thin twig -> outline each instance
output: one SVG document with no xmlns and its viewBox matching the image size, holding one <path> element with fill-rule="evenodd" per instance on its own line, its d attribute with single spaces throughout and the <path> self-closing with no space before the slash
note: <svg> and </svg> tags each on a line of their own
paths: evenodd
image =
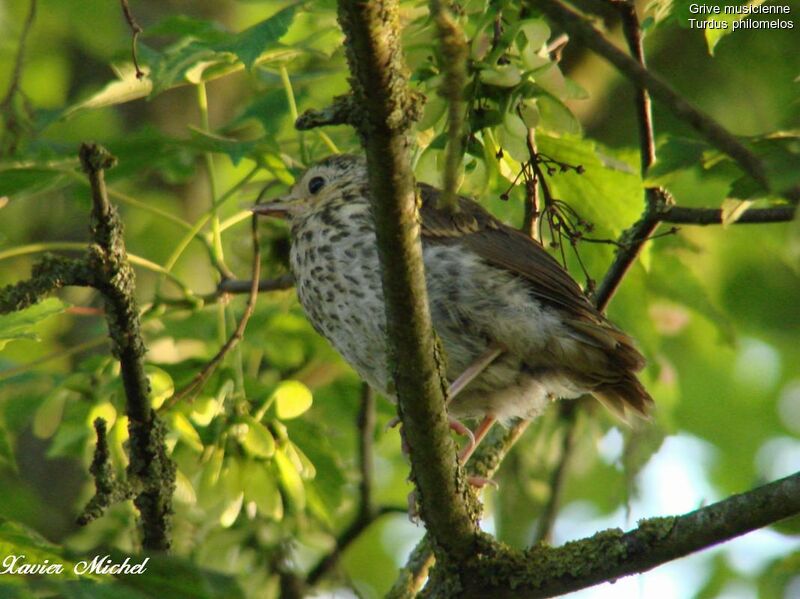
<svg viewBox="0 0 800 599">
<path fill-rule="evenodd" d="M 645 193 L 645 209 L 640 219 L 620 236 L 620 242 L 626 244 L 619 246 L 614 261 L 599 286 L 594 297 L 596 307 L 603 313 L 619 287 L 623 279 L 637 258 L 647 240 L 652 237 L 659 224 L 658 214 L 662 207 L 671 203 L 671 198 L 656 188 L 646 188 Z M 632 58 L 627 57 L 615 47 L 603 39 L 600 33 L 587 24 L 584 33 L 590 30 L 600 36 L 599 46 L 613 51 L 614 56 L 619 55 L 618 61 L 633 64 L 632 69 L 651 75 L 646 67 L 641 35 L 641 29 L 634 3 L 627 0 L 621 1 L 608 0 L 610 6 L 618 10 L 621 15 L 626 39 Z M 656 158 L 655 140 L 650 97 L 651 83 L 643 79 L 633 79 L 636 89 L 636 110 L 639 135 L 641 171 L 643 179 Z M 712 132 L 718 129 L 737 144 L 739 142 L 712 120 Z M 673 94 L 678 95 L 658 79 L 657 81 Z M 600 51 L 593 46 L 584 38 L 584 42 L 596 51 Z M 732 146 L 735 153 L 740 145 Z M 615 66 L 622 69 L 613 59 Z"/>
<path fill-rule="evenodd" d="M 392 508 L 384 507 L 377 510 L 374 504 L 372 492 L 374 469 L 375 399 L 374 390 L 366 383 L 362 383 L 360 406 L 357 421 L 357 427 L 359 432 L 358 459 L 360 473 L 359 490 L 359 504 L 355 520 L 338 537 L 331 552 L 320 560 L 307 576 L 306 581 L 311 587 L 324 578 L 338 563 L 340 556 L 347 546 L 359 536 L 361 532 L 379 517 L 397 510 L 405 513 L 406 508 Z"/>
<path fill-rule="evenodd" d="M 308 574 L 306 581 L 309 586 L 314 586 L 324 578 L 336 567 L 342 554 L 351 543 L 358 539 L 362 532 L 378 519 L 387 514 L 407 514 L 407 508 L 400 506 L 383 506 L 376 509 L 367 517 L 357 517 L 337 538 L 334 544 L 334 548 L 317 563 Z"/>
<path fill-rule="evenodd" d="M 719 208 L 696 208 L 677 206 L 667 206 L 660 214 L 658 219 L 664 222 L 678 224 L 707 225 L 723 224 L 723 211 Z M 732 224 L 760 224 L 786 222 L 793 220 L 796 216 L 797 207 L 787 205 L 763 208 L 751 208 L 742 213 Z"/>
<path fill-rule="evenodd" d="M 3 149 L 9 153 L 13 153 L 16 148 L 20 128 L 13 105 L 14 98 L 19 91 L 22 75 L 27 39 L 35 20 L 37 8 L 37 0 L 30 0 L 29 10 L 20 35 L 12 73 L 6 93 L 0 105 L 0 113 L 5 114 L 5 125 L 9 134 L 8 147 Z"/>
<path fill-rule="evenodd" d="M 124 15 L 132 33 L 132 59 L 135 69 L 135 74 L 137 79 L 143 78 L 145 74 L 140 68 L 139 66 L 137 54 L 137 41 L 138 37 L 143 31 L 133 15 L 128 4 L 128 0 L 121 0 L 121 4 Z"/>
<path fill-rule="evenodd" d="M 534 239 L 539 239 L 537 222 L 540 214 L 539 180 L 540 178 L 536 171 L 533 171 L 533 165 L 536 161 L 538 156 L 535 139 L 535 128 L 529 128 L 526 138 L 526 143 L 531 163 L 531 169 L 534 174 L 530 177 L 526 177 L 525 181 L 526 199 L 524 210 L 524 214 L 522 231 Z"/>
<path fill-rule="evenodd" d="M 462 95 L 467 81 L 467 46 L 465 37 L 452 15 L 447 2 L 440 0 L 429 0 L 430 11 L 436 24 L 439 43 L 439 50 L 442 60 L 442 70 L 444 75 L 440 89 L 441 94 L 448 102 L 447 125 L 447 145 L 445 153 L 445 167 L 443 181 L 443 192 L 439 197 L 438 203 L 439 207 L 455 213 L 460 209 L 457 196 L 460 168 L 464 150 L 462 130 L 465 118 L 465 109 Z"/>
<path fill-rule="evenodd" d="M 562 401 L 560 405 L 559 419 L 563 425 L 563 438 L 558 462 L 551 475 L 550 484 L 550 495 L 539 517 L 533 540 L 533 545 L 543 541 L 550 542 L 553 530 L 560 506 L 570 458 L 575 448 L 577 426 L 576 425 L 576 415 L 579 405 L 577 401 Z"/>
<path fill-rule="evenodd" d="M 252 288 L 252 280 L 225 279 L 218 284 L 216 292 L 213 295 L 217 296 L 221 294 L 233 294 L 250 293 Z M 262 292 L 290 289 L 294 284 L 294 280 L 292 274 L 286 274 L 273 278 L 259 281 L 257 291 Z"/>
<path fill-rule="evenodd" d="M 214 356 L 188 384 L 164 402 L 158 412 L 165 412 L 185 398 L 191 398 L 200 391 L 227 354 L 231 350 L 243 339 L 247 324 L 254 310 L 258 295 L 261 263 L 260 245 L 257 232 L 257 218 L 254 213 L 251 220 L 251 234 L 253 251 L 252 260 L 252 276 L 248 299 L 243 313 L 233 333 Z"/>
<path fill-rule="evenodd" d="M 359 512 L 361 518 L 368 518 L 375 512 L 372 493 L 374 470 L 374 442 L 376 411 L 374 390 L 366 383 L 362 383 L 360 407 L 358 417 L 359 445 L 358 449 L 359 467 L 361 477 L 359 486 L 360 498 L 360 505 Z"/>
</svg>

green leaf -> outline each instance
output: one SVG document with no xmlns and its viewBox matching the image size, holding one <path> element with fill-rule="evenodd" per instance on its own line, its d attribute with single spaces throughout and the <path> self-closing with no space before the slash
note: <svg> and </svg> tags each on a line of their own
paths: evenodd
<svg viewBox="0 0 800 599">
<path fill-rule="evenodd" d="M 40 536 L 37 532 L 19 523 L 0 518 L 0 556 L 19 555 L 24 556 L 24 562 L 42 564 L 47 560 L 51 564 L 60 564 L 64 566 L 62 574 L 53 574 L 54 577 L 75 578 L 73 571 L 74 562 L 67 558 L 63 549 Z M 12 580 L 24 579 L 28 575 L 20 574 L 16 575 L 4 574 Z"/>
<path fill-rule="evenodd" d="M 152 408 L 157 410 L 162 406 L 165 400 L 173 395 L 175 386 L 171 376 L 165 371 L 153 365 L 148 364 L 145 367 L 146 374 L 150 383 Z"/>
<path fill-rule="evenodd" d="M 12 198 L 16 195 L 29 194 L 60 186 L 69 180 L 66 170 L 73 164 L 65 165 L 61 169 L 55 166 L 50 169 L 44 161 L 41 165 L 25 166 L 15 163 L 0 165 L 0 197 L 7 196 Z"/>
<path fill-rule="evenodd" d="M 283 519 L 283 504 L 276 480 L 271 470 L 265 464 L 250 460 L 244 466 L 244 479 L 243 479 L 245 499 L 254 502 L 260 514 L 265 517 L 278 521 Z"/>
<path fill-rule="evenodd" d="M 295 16 L 296 6 L 292 5 L 279 11 L 270 17 L 236 35 L 230 40 L 217 44 L 215 49 L 219 51 L 227 51 L 236 55 L 244 64 L 246 68 L 250 69 L 258 58 L 267 50 L 275 45 L 281 37 L 286 34 Z"/>
<path fill-rule="evenodd" d="M 17 466 L 12 446 L 8 436 L 8 433 L 4 425 L 0 425 L 0 464 L 4 464 L 11 467 L 16 473 L 17 469 Z"/>
<path fill-rule="evenodd" d="M 193 402 L 192 409 L 190 416 L 191 420 L 200 426 L 208 426 L 215 416 L 221 412 L 223 404 L 213 397 L 204 396 L 197 399 Z"/>
<path fill-rule="evenodd" d="M 273 137 L 278 134 L 284 117 L 290 113 L 285 91 L 281 89 L 273 89 L 260 94 L 249 103 L 241 114 L 231 123 L 232 127 L 240 126 L 250 119 L 254 119 L 260 123 L 266 133 Z"/>
<path fill-rule="evenodd" d="M 280 484 L 288 502 L 295 512 L 300 512 L 305 508 L 306 498 L 304 485 L 300 474 L 282 448 L 278 447 L 275 452 L 274 458 L 274 462 L 277 468 Z"/>
<path fill-rule="evenodd" d="M 278 419 L 285 420 L 296 418 L 306 412 L 311 406 L 313 402 L 313 397 L 311 392 L 306 385 L 299 381 L 282 381 L 273 394 L 270 400 L 275 402 L 276 412 Z"/>
<path fill-rule="evenodd" d="M 219 520 L 220 525 L 224 528 L 228 528 L 233 525 L 241 512 L 241 509 L 243 505 L 244 493 L 240 492 L 234 497 L 228 500 L 229 501 L 220 515 Z"/>
<path fill-rule="evenodd" d="M 109 83 L 103 88 L 88 98 L 68 108 L 63 112 L 62 117 L 67 118 L 82 110 L 103 108 L 147 97 L 151 93 L 153 86 L 152 81 L 146 76 L 137 79 L 135 68 L 130 63 L 119 68 L 113 67 L 118 79 Z"/>
<path fill-rule="evenodd" d="M 179 412 L 173 412 L 171 415 L 172 430 L 179 440 L 184 442 L 190 447 L 199 452 L 203 451 L 203 445 L 200 437 L 197 431 L 185 415 Z"/>
<path fill-rule="evenodd" d="M 35 436 L 41 439 L 46 439 L 51 437 L 58 429 L 63 417 L 65 407 L 69 393 L 65 390 L 61 389 L 51 394 L 40 404 L 35 413 L 33 419 L 32 430 Z"/>
<path fill-rule="evenodd" d="M 523 120 L 514 112 L 507 112 L 504 116 L 503 124 L 497 131 L 498 139 L 502 146 L 503 150 L 509 154 L 512 158 L 520 162 L 526 161 L 530 157 L 526 141 L 528 129 Z"/>
<path fill-rule="evenodd" d="M 552 132 L 570 134 L 579 134 L 581 131 L 580 123 L 569 108 L 555 96 L 545 93 L 538 97 L 538 104 L 541 116 L 540 128 Z"/>
<path fill-rule="evenodd" d="M 596 227 L 592 236 L 600 238 L 617 237 L 622 230 L 636 221 L 643 209 L 643 189 L 640 177 L 628 164 L 618 159 L 607 149 L 591 141 L 571 136 L 556 137 L 540 133 L 536 136 L 540 152 L 556 160 L 575 166 L 583 166 L 583 175 L 572 171 L 563 173 L 558 172 L 548 179 L 555 196 L 571 205 L 583 219 L 587 220 Z"/>
<path fill-rule="evenodd" d="M 550 28 L 544 20 L 540 19 L 530 19 L 520 22 L 520 28 L 528 42 L 532 47 L 538 49 L 549 39 L 551 33 Z"/>
<path fill-rule="evenodd" d="M 168 89 L 188 81 L 186 76 L 189 71 L 196 68 L 200 64 L 210 65 L 225 64 L 231 65 L 236 61 L 229 55 L 218 52 L 201 41 L 183 41 L 167 48 L 162 53 L 147 47 L 145 44 L 139 44 L 139 50 L 145 60 L 150 66 L 150 76 L 153 86 L 151 97 L 155 96 Z"/>
<path fill-rule="evenodd" d="M 711 15 L 705 20 L 708 25 L 704 31 L 709 54 L 713 56 L 716 46 L 722 38 L 734 32 L 735 23 L 737 23 L 745 18 L 749 18 L 750 15 L 744 13 L 740 14 L 727 14 L 723 13 L 718 15 Z M 764 0 L 750 0 L 745 6 L 758 6 L 763 4 Z"/>
<path fill-rule="evenodd" d="M 652 186 L 668 183 L 674 173 L 701 165 L 703 156 L 710 147 L 704 142 L 688 138 L 670 137 L 663 143 L 659 145 L 656 162 L 651 166 L 647 173 L 646 184 Z"/>
<path fill-rule="evenodd" d="M 251 417 L 247 416 L 242 419 L 248 429 L 241 440 L 242 444 L 249 453 L 255 457 L 266 458 L 271 458 L 275 453 L 275 442 L 273 437 L 269 430 L 261 423 Z"/>
<path fill-rule="evenodd" d="M 518 85 L 521 81 L 521 73 L 518 67 L 512 64 L 507 64 L 503 65 L 494 65 L 490 67 L 483 68 L 479 74 L 480 81 L 488 85 L 505 88 L 509 88 Z"/>
<path fill-rule="evenodd" d="M 276 152 L 279 150 L 273 139 L 265 137 L 255 140 L 243 141 L 227 138 L 198 129 L 190 126 L 191 134 L 191 145 L 198 151 L 208 151 L 228 155 L 235 167 L 243 158 L 248 157 L 260 163 L 262 154 Z"/>
<path fill-rule="evenodd" d="M 326 433 L 324 429 L 303 419 L 299 419 L 289 423 L 289 435 L 294 443 L 313 463 L 316 473 L 313 484 L 330 513 L 335 513 L 343 499 L 343 489 L 345 489 L 346 479 L 338 459 L 336 450 L 331 442 L 331 435 Z"/>
<path fill-rule="evenodd" d="M 225 40 L 230 34 L 224 30 L 218 22 L 194 18 L 183 14 L 169 16 L 158 23 L 146 28 L 143 35 L 145 37 L 164 36 L 189 37 L 206 42 L 219 42 Z"/>
<path fill-rule="evenodd" d="M 105 421 L 108 428 L 113 427 L 117 417 L 117 409 L 108 401 L 101 401 L 101 402 L 93 406 L 89 411 L 86 418 L 86 423 L 87 427 L 92 427 L 95 420 L 99 418 Z"/>
<path fill-rule="evenodd" d="M 66 305 L 57 298 L 48 298 L 38 303 L 16 312 L 0 315 L 0 351 L 4 348 L 6 344 L 13 340 L 24 339 L 40 340 L 35 331 L 36 325 L 53 315 L 61 313 L 66 309 Z"/>
<path fill-rule="evenodd" d="M 652 291 L 661 296 L 689 307 L 705 317 L 716 326 L 723 339 L 728 343 L 732 343 L 735 337 L 735 332 L 733 326 L 728 317 L 713 304 L 703 284 L 685 264 L 674 254 L 660 253 L 654 261 L 646 279 L 648 288 Z"/>
</svg>

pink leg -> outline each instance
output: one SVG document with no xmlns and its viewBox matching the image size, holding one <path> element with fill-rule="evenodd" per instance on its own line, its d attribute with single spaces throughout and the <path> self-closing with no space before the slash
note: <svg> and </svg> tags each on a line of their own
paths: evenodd
<svg viewBox="0 0 800 599">
<path fill-rule="evenodd" d="M 489 431 L 496 420 L 493 416 L 487 415 L 473 432 L 473 439 L 463 448 L 459 454 L 459 460 L 462 465 L 466 463 L 473 453 L 479 444 Z"/>
</svg>

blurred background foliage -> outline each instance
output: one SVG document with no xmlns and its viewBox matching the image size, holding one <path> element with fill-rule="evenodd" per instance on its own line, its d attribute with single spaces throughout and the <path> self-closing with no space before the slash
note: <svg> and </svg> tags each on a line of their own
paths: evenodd
<svg viewBox="0 0 800 599">
<path fill-rule="evenodd" d="M 25 279 L 42 251 L 79 252 L 87 239 L 89 188 L 78 168 L 77 143 L 99 141 L 120 160 L 107 174 L 112 201 L 121 209 L 134 265 L 155 405 L 160 406 L 214 355 L 243 312 L 245 297 L 216 294 L 221 275 L 249 278 L 252 254 L 247 209 L 264 188 L 269 198 L 286 189 L 302 167 L 334 151 L 359 151 L 352 129 L 341 126 L 301 133 L 292 128 L 298 111 L 325 106 L 349 88 L 334 1 L 136 2 L 131 7 L 143 30 L 137 56 L 148 77 L 137 81 L 131 61 L 131 36 L 117 3 L 97 0 L 38 0 L 18 80 L 13 69 L 30 6 L 28 0 L 1 0 L 0 5 L 0 90 L 11 90 L 2 105 L 0 180 L 0 285 Z M 628 428 L 596 406 L 579 411 L 554 543 L 593 533 L 600 526 L 632 526 L 638 517 L 682 512 L 792 472 L 800 465 L 800 225 L 794 224 L 687 227 L 649 243 L 609 307 L 609 316 L 638 340 L 650 363 L 643 377 L 658 406 L 652 422 Z M 291 289 L 261 294 L 245 337 L 194 399 L 163 407 L 171 455 L 178 465 L 172 557 L 151 560 L 148 574 L 119 581 L 2 576 L 5 596 L 69 596 L 274 597 L 281 571 L 308 571 L 358 512 L 357 418 L 361 385 L 354 374 L 306 322 Z M 462 164 L 462 193 L 471 194 L 507 223 L 521 225 L 524 189 L 512 183 L 528 155 L 524 137 L 533 127 L 540 152 L 555 160 L 584 168 L 546 176 L 552 192 L 592 225 L 591 238 L 615 239 L 644 209 L 632 88 L 609 65 L 570 41 L 556 64 L 546 49 L 560 32 L 515 1 L 461 1 L 461 24 L 470 40 L 470 140 Z M 0 552 L 69 563 L 87 555 L 138 550 L 133 506 L 120 504 L 89 526 L 79 529 L 74 520 L 94 490 L 88 472 L 94 439 L 91 422 L 100 415 L 108 421 L 114 464 L 124 470 L 127 429 L 117 364 L 108 353 L 101 301 L 94 291 L 72 288 L 24 312 L 0 319 Z M 761 136 L 774 177 L 795 182 L 800 171 L 797 30 L 748 30 L 717 38 L 687 27 L 688 1 L 641 3 L 649 66 L 737 135 Z M 800 524 L 796 519 L 639 577 L 585 592 L 586 596 L 711 597 L 799 597 Z M 530 428 L 498 473 L 499 489 L 487 488 L 485 527 L 516 547 L 530 543 L 564 445 L 565 423 L 553 410 Z M 660 159 L 647 180 L 666 186 L 680 205 L 718 207 L 727 199 L 760 198 L 732 163 L 712 151 L 666 108 L 654 105 Z M 445 143 L 445 101 L 435 93 L 442 78 L 426 2 L 402 2 L 404 41 L 413 82 L 428 98 L 413 158 L 418 179 L 440 185 Z M 387 590 L 422 529 L 398 514 L 379 518 L 342 554 L 341 576 L 323 588 L 374 598 Z M 380 399 L 375 434 L 375 502 L 403 511 L 410 488 L 397 432 L 382 430 L 395 408 Z M 614 253 L 611 244 L 578 243 L 583 270 L 568 242 L 554 249 L 581 283 L 600 280 Z M 263 279 L 285 274 L 288 245 L 285 226 L 267 221 L 260 226 Z M 604 18 L 610 35 L 621 41 L 619 25 L 604 3 L 577 3 Z M 796 27 L 800 4 L 789 2 Z"/>
</svg>

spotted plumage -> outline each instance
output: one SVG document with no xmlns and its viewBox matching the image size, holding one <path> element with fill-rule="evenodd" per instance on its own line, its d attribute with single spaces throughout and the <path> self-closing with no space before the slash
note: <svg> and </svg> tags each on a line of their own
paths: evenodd
<svg viewBox="0 0 800 599">
<path fill-rule="evenodd" d="M 645 363 L 629 337 L 600 315 L 566 271 L 537 243 L 497 220 L 472 200 L 460 197 L 460 209 L 456 214 L 437 209 L 438 189 L 420 184 L 419 191 L 423 253 L 431 318 L 447 357 L 447 377 L 451 382 L 494 344 L 506 350 L 456 397 L 448 409 L 456 417 L 532 418 L 542 411 L 549 401 L 592 393 L 619 413 L 629 409 L 644 415 L 652 400 L 635 376 Z M 299 180 L 289 195 L 256 211 L 289 218 L 292 242 L 290 260 L 299 299 L 314 328 L 325 337 L 370 385 L 391 398 L 386 356 L 384 307 L 365 161 L 355 156 L 337 154 L 311 167 Z"/>
</svg>

